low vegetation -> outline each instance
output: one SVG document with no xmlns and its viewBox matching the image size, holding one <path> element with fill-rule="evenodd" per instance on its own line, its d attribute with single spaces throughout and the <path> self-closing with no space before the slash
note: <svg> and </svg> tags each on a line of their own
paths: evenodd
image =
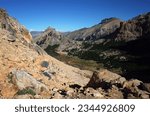
<svg viewBox="0 0 150 116">
<path fill-rule="evenodd" d="M 25 88 L 27 89 L 19 90 L 17 93 L 17 95 L 22 95 L 29 94 L 34 96 L 35 95 L 37 94 L 31 89 L 29 88 Z"/>
</svg>

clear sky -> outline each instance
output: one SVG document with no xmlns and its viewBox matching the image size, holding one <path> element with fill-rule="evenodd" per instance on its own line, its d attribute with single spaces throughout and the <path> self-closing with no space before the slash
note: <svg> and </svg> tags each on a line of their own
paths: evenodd
<svg viewBox="0 0 150 116">
<path fill-rule="evenodd" d="M 85 27 L 89 27 L 98 23 L 104 18 L 115 17 L 119 18 L 123 20 L 127 20 L 135 16 L 146 12 L 150 12 L 150 0 L 0 0 L 0 8 L 3 8 L 7 10 L 10 15 L 18 19 L 20 23 L 24 25 L 30 30 L 43 30 L 49 26 L 56 28 L 56 30 L 61 31 L 70 31 Z"/>
</svg>

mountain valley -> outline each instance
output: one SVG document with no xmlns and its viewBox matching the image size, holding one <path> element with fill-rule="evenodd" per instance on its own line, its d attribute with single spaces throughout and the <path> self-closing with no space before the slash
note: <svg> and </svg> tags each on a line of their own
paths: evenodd
<svg viewBox="0 0 150 116">
<path fill-rule="evenodd" d="M 102 22 L 89 28 L 85 28 L 71 32 L 66 33 L 58 32 L 53 28 L 49 27 L 44 31 L 36 32 L 31 32 L 34 36 L 32 37 L 29 31 L 14 18 L 9 15 L 6 10 L 0 8 L 0 99 L 7 99 L 136 99 L 150 99 L 150 68 L 149 55 L 150 19 L 150 12 L 136 17 L 128 21 L 122 21 L 117 18 L 109 18 L 102 20 Z"/>
</svg>

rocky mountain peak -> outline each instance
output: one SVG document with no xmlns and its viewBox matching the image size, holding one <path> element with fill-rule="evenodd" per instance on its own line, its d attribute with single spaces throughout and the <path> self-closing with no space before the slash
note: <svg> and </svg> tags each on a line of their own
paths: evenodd
<svg viewBox="0 0 150 116">
<path fill-rule="evenodd" d="M 62 35 L 61 33 L 56 31 L 54 28 L 48 27 L 45 31 L 38 36 L 37 35 L 34 39 L 34 42 L 38 44 L 40 46 L 45 49 L 46 48 L 50 45 L 51 45 L 51 46 L 60 44 L 60 42 Z"/>
<path fill-rule="evenodd" d="M 45 31 L 56 31 L 56 29 L 49 26 L 49 27 L 46 28 Z"/>
</svg>

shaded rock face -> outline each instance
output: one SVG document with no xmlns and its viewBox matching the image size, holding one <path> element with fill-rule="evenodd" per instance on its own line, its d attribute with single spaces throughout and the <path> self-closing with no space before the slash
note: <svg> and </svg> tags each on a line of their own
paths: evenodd
<svg viewBox="0 0 150 116">
<path fill-rule="evenodd" d="M 138 17 L 133 18 L 133 19 L 126 22 L 122 22 L 120 25 L 120 27 L 117 31 L 117 35 L 115 39 L 118 40 L 122 40 L 129 41 L 141 38 L 143 38 L 150 34 L 149 26 L 150 22 L 150 13 L 147 13 L 147 14 L 136 16 Z"/>
<path fill-rule="evenodd" d="M 142 29 L 143 28 L 139 27 L 140 26 L 133 22 L 124 22 L 120 24 L 120 28 L 118 29 L 119 31 L 117 35 L 116 40 L 123 40 L 127 41 L 136 39 L 142 36 Z"/>
</svg>

